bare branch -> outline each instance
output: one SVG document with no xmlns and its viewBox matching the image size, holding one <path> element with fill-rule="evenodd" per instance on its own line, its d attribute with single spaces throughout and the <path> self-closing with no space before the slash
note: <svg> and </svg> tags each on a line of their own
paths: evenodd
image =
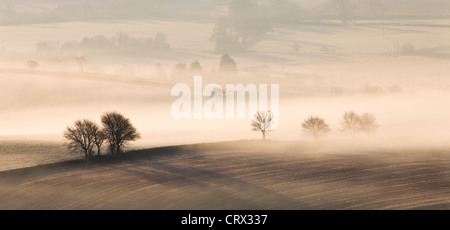
<svg viewBox="0 0 450 230">
<path fill-rule="evenodd" d="M 267 132 L 271 131 L 271 128 L 273 124 L 273 117 L 274 117 L 273 113 L 269 110 L 270 111 L 258 111 L 254 116 L 256 117 L 251 121 L 252 131 L 261 131 L 264 141 Z"/>
<path fill-rule="evenodd" d="M 121 152 L 123 147 L 126 143 L 130 141 L 134 141 L 140 138 L 140 135 L 132 124 L 129 119 L 125 117 L 121 114 L 116 112 L 108 112 L 102 115 L 101 120 L 103 127 L 103 132 L 105 135 L 105 139 L 107 139 L 109 143 L 110 152 L 114 154 Z"/>
<path fill-rule="evenodd" d="M 305 135 L 314 139 L 314 141 L 318 141 L 320 137 L 331 131 L 331 130 L 328 125 L 324 122 L 324 120 L 318 117 L 316 117 L 310 116 L 309 118 L 305 120 L 302 124 L 302 130 Z"/>
</svg>

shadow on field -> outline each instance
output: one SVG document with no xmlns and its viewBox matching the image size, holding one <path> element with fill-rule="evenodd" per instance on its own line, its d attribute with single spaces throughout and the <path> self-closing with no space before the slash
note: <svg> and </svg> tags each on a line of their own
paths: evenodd
<svg viewBox="0 0 450 230">
<path fill-rule="evenodd" d="M 232 141 L 226 142 L 160 147 L 132 151 L 114 156 L 101 156 L 86 160 L 76 160 L 0 172 L 0 186 L 11 196 L 3 199 L 23 199 L 28 193 L 20 195 L 20 191 L 48 186 L 50 192 L 54 192 L 54 197 L 42 193 L 40 198 L 30 197 L 30 202 L 47 199 L 75 205 L 72 207 L 146 209 L 150 208 L 163 209 L 357 209 L 361 208 L 376 209 L 407 209 L 411 208 L 424 209 L 447 209 L 449 204 L 450 184 L 450 158 L 448 148 L 376 148 L 372 145 L 360 144 L 336 143 L 316 144 L 301 142 L 258 141 Z M 71 196 L 64 195 L 66 191 L 78 191 L 81 200 L 76 200 Z M 103 194 L 112 199 L 105 200 L 102 196 L 95 197 L 91 194 Z M 16 190 L 19 194 L 7 192 Z M 48 174 L 52 177 L 42 178 Z M 47 207 L 61 207 L 56 205 Z"/>
<path fill-rule="evenodd" d="M 169 208 L 182 209 L 187 207 L 190 209 L 198 208 L 203 210 L 203 206 L 192 206 L 192 199 L 201 200 L 202 205 L 209 208 L 214 207 L 218 209 L 235 208 L 237 207 L 245 209 L 261 209 L 269 207 L 275 209 L 312 209 L 302 203 L 277 192 L 217 171 L 202 169 L 197 167 L 181 166 L 165 162 L 157 162 L 142 169 L 134 167 L 122 167 L 120 170 L 146 180 L 153 184 L 163 185 L 168 191 L 185 191 L 186 188 L 194 187 L 202 189 L 202 194 L 192 194 L 185 192 L 188 198 L 179 200 L 175 203 L 171 204 Z M 112 166 L 109 169 L 117 169 Z"/>
<path fill-rule="evenodd" d="M 269 141 L 265 142 L 259 141 L 250 141 L 244 140 L 242 141 L 234 141 L 214 143 L 206 143 L 159 147 L 137 150 L 133 150 L 113 156 L 111 155 L 102 155 L 87 159 L 82 159 L 68 160 L 60 162 L 44 164 L 40 165 L 15 169 L 0 171 L 0 177 L 7 179 L 8 177 L 12 177 L 16 178 L 21 177 L 25 178 L 66 171 L 75 170 L 82 168 L 89 168 L 104 165 L 113 164 L 142 159 L 150 160 L 165 157 L 170 157 L 197 153 L 203 151 L 210 151 L 237 150 L 235 149 L 254 151 L 270 151 L 269 149 L 280 147 L 279 142 L 275 141 L 273 142 Z"/>
</svg>

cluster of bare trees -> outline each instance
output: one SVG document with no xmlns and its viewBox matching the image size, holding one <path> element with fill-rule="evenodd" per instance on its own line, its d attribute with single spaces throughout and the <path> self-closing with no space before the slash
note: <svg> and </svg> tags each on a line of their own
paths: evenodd
<svg viewBox="0 0 450 230">
<path fill-rule="evenodd" d="M 348 134 L 353 138 L 359 133 L 369 136 L 376 132 L 379 126 L 374 115 L 369 113 L 363 113 L 360 115 L 352 111 L 346 111 L 342 117 L 340 131 Z M 317 141 L 331 131 L 329 125 L 321 118 L 317 116 L 311 116 L 305 119 L 301 125 L 302 132 L 306 137 L 311 138 L 315 141 Z M 274 115 L 271 111 L 258 111 L 255 115 L 254 119 L 251 122 L 252 130 L 254 131 L 261 132 L 265 141 L 266 134 L 272 130 L 273 121 Z"/>
<path fill-rule="evenodd" d="M 110 154 L 115 155 L 122 152 L 125 144 L 140 138 L 140 135 L 127 117 L 117 112 L 106 112 L 101 117 L 101 126 L 90 120 L 84 119 L 75 121 L 73 126 L 67 127 L 64 133 L 64 137 L 67 139 L 66 145 L 69 150 L 73 152 L 83 152 L 86 158 L 94 157 L 94 147 L 97 151 L 97 155 L 100 155 L 102 147 L 105 142 L 108 144 L 108 149 Z"/>
<path fill-rule="evenodd" d="M 356 7 L 350 0 L 334 0 L 334 6 L 338 13 L 340 19 L 344 25 L 348 25 L 348 23 L 352 21 L 355 13 Z"/>
<path fill-rule="evenodd" d="M 355 137 L 358 133 L 362 133 L 368 135 L 368 136 L 372 134 L 377 130 L 379 126 L 376 122 L 374 115 L 367 113 L 363 113 L 360 115 L 352 111 L 347 111 L 349 112 L 345 112 L 342 118 L 341 125 L 341 131 L 350 134 L 351 137 Z"/>
</svg>

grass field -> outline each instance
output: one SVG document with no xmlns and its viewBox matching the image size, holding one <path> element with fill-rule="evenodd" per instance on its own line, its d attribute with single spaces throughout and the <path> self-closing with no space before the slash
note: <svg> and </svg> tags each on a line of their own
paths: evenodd
<svg viewBox="0 0 450 230">
<path fill-rule="evenodd" d="M 282 142 L 238 141 L 230 142 L 164 147 L 135 151 L 119 159 L 104 158 L 89 162 L 81 161 L 72 161 L 4 172 L 0 173 L 0 209 L 446 209 L 450 208 L 450 150 L 446 148 L 403 148 L 378 146 L 377 150 L 364 144 L 336 143 L 328 143 L 319 147 L 311 143 L 295 142 Z"/>
</svg>

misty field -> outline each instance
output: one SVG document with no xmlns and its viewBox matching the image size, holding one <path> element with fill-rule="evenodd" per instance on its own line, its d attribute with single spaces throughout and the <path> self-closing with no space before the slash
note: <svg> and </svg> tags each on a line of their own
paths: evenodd
<svg viewBox="0 0 450 230">
<path fill-rule="evenodd" d="M 3 171 L 35 166 L 39 165 L 77 159 L 81 158 L 77 155 L 67 153 L 67 149 L 59 142 L 50 141 L 34 140 L 2 140 L 0 143 L 0 171 Z"/>
<path fill-rule="evenodd" d="M 104 158 L 89 162 L 81 161 L 72 161 L 4 172 L 0 173 L 0 209 L 448 209 L 450 205 L 450 161 L 449 148 L 407 148 L 374 146 L 365 143 L 333 142 L 323 143 L 320 148 L 311 143 L 300 142 L 256 141 L 228 142 L 164 147 L 135 151 L 119 159 Z"/>
<path fill-rule="evenodd" d="M 218 1 L 142 0 L 131 3 L 125 0 L 71 1 L 23 1 L 0 4 L 0 209 L 450 209 L 450 35 L 449 2 L 445 0 L 360 0 L 279 0 L 275 1 L 229 0 Z M 186 86 L 191 102 L 199 95 L 203 107 L 213 95 L 204 92 L 207 84 L 214 84 L 214 96 L 224 99 L 226 85 L 251 85 L 258 89 L 259 97 L 264 85 L 278 86 L 277 103 L 267 102 L 280 126 L 263 134 L 267 141 L 261 141 L 261 123 L 254 123 L 249 104 L 250 92 L 241 89 L 231 93 L 243 93 L 245 110 L 244 119 L 177 119 L 171 109 L 178 98 L 171 91 L 179 84 Z M 68 150 L 67 135 L 62 135 L 75 121 L 85 119 L 94 124 L 101 124 L 101 115 L 107 112 L 116 112 L 124 115 L 136 129 L 140 138 L 124 146 L 124 154 L 115 158 L 108 155 L 113 137 L 100 148 L 102 155 L 88 160 Z M 343 126 L 343 115 L 355 112 L 373 120 L 372 132 L 349 134 Z M 307 136 L 301 126 L 307 117 L 322 123 L 323 133 Z M 195 89 L 194 76 L 202 76 L 201 89 Z M 231 71 L 223 66 L 224 56 L 232 66 Z M 215 111 L 225 107 L 225 103 L 213 105 Z M 195 102 L 185 108 L 196 108 Z"/>
<path fill-rule="evenodd" d="M 450 99 L 450 70 L 447 20 L 429 20 L 414 22 L 420 25 L 400 25 L 389 23 L 383 27 L 374 22 L 347 27 L 339 26 L 277 24 L 252 50 L 231 54 L 237 63 L 239 74 L 228 76 L 215 76 L 221 55 L 213 52 L 213 44 L 207 41 L 212 29 L 211 24 L 192 19 L 188 22 L 143 20 L 132 23 L 119 21 L 89 22 L 63 22 L 55 26 L 22 25 L 19 30 L 14 26 L 2 26 L 7 33 L 0 40 L 5 44 L 11 44 L 8 50 L 14 51 L 29 48 L 30 56 L 5 53 L 0 62 L 0 110 L 0 127 L 3 135 L 59 133 L 72 121 L 81 117 L 94 118 L 105 111 L 112 110 L 127 112 L 140 131 L 150 132 L 147 139 L 150 145 L 189 143 L 207 141 L 186 133 L 203 131 L 216 135 L 204 135 L 216 141 L 256 138 L 255 134 L 248 132 L 248 120 L 174 120 L 170 113 L 171 105 L 176 98 L 170 95 L 171 88 L 178 83 L 186 83 L 192 87 L 194 74 L 188 73 L 178 75 L 174 67 L 178 63 L 189 64 L 195 60 L 199 61 L 204 69 L 203 86 L 210 83 L 224 84 L 280 84 L 280 127 L 271 137 L 278 139 L 299 139 L 298 131 L 300 124 L 292 124 L 313 114 L 322 116 L 334 127 L 339 126 L 340 115 L 347 110 L 373 113 L 382 125 L 378 133 L 382 136 L 422 136 L 423 131 L 427 132 L 427 137 L 447 138 L 446 131 L 450 126 L 450 110 L 442 104 Z M 159 31 L 167 34 L 171 49 L 163 52 L 127 53 L 123 55 L 96 54 L 86 55 L 87 61 L 84 73 L 80 71 L 73 53 L 36 53 L 36 42 L 58 39 L 54 42 L 81 41 L 85 36 L 93 38 L 97 34 L 112 36 L 120 29 L 131 37 L 152 36 Z M 397 54 L 399 47 L 408 43 L 414 44 L 416 50 L 415 54 Z M 26 68 L 27 59 L 39 60 L 40 68 L 34 71 Z M 192 28 L 189 37 L 183 36 L 181 28 Z M 292 48 L 294 40 L 300 44 L 301 50 L 296 52 Z M 333 127 L 331 137 L 340 136 Z M 336 51 L 331 53 L 322 51 L 323 47 Z M 32 33 L 34 37 L 26 37 L 21 33 Z M 159 133 L 167 134 L 161 141 Z M 164 138 L 173 138 L 172 142 L 166 142 Z"/>
</svg>

